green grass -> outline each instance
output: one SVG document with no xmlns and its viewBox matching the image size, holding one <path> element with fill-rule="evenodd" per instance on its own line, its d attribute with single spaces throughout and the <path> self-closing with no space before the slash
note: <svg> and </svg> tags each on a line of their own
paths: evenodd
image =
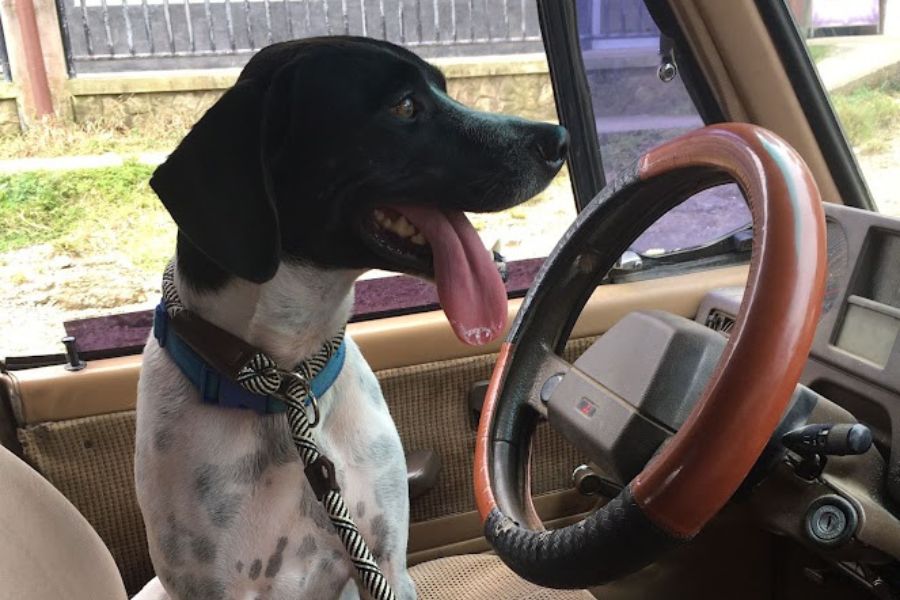
<svg viewBox="0 0 900 600">
<path fill-rule="evenodd" d="M 886 84 L 877 88 L 862 87 L 847 93 L 834 93 L 831 98 L 844 130 L 851 144 L 861 152 L 871 153 L 885 150 L 900 127 L 900 96 L 895 85 Z"/>
<path fill-rule="evenodd" d="M 50 243 L 57 251 L 73 256 L 85 256 L 116 251 L 123 252 L 139 269 L 160 269 L 174 247 L 174 225 L 147 183 L 154 167 L 129 163 L 120 167 L 61 172 L 36 172 L 12 175 L 0 175 L 0 253 L 42 243 Z"/>
<path fill-rule="evenodd" d="M 832 55 L 836 52 L 837 48 L 833 46 L 816 44 L 817 45 L 807 45 L 808 52 L 814 63 L 818 63 Z"/>
</svg>

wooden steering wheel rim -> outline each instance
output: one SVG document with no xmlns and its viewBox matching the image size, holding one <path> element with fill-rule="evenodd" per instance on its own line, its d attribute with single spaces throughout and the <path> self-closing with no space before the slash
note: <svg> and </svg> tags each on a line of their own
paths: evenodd
<svg viewBox="0 0 900 600">
<path fill-rule="evenodd" d="M 694 536 L 722 508 L 738 488 L 768 442 L 784 412 L 807 359 L 819 317 L 826 276 L 825 222 L 818 189 L 802 158 L 778 135 L 753 125 L 732 123 L 704 127 L 649 151 L 630 173 L 594 201 L 610 205 L 621 195 L 654 185 L 693 177 L 694 184 L 681 185 L 681 192 L 690 192 L 731 180 L 740 185 L 749 206 L 754 228 L 753 251 L 743 303 L 723 356 L 705 391 L 683 426 L 625 489 L 641 513 L 662 532 L 680 540 Z M 528 328 L 539 328 L 529 316 L 541 304 L 539 287 L 557 284 L 552 273 L 564 268 L 559 251 L 574 240 L 589 217 L 579 217 L 546 263 L 522 307 L 497 362 L 486 397 L 476 441 L 474 473 L 477 507 L 486 526 L 492 514 L 516 513 L 515 526 L 530 521 L 527 512 L 498 504 L 495 487 L 506 471 L 523 469 L 521 457 L 528 452 L 497 452 L 495 445 L 508 418 L 497 415 L 512 401 L 508 375 L 519 354 L 525 353 Z M 570 315 L 568 325 L 563 327 L 566 339 L 575 318 Z M 582 291 L 575 317 L 588 297 Z M 607 269 L 609 264 L 600 259 L 597 268 Z M 530 493 L 525 504 L 531 508 Z"/>
</svg>

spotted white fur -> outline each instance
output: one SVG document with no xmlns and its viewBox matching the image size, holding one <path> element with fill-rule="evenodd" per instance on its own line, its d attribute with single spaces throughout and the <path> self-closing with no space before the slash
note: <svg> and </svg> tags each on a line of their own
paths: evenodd
<svg viewBox="0 0 900 600">
<path fill-rule="evenodd" d="M 147 345 L 139 384 L 135 473 L 138 498 L 145 521 L 150 552 L 157 575 L 136 598 L 140 600 L 275 600 L 305 598 L 360 598 L 351 562 L 305 479 L 283 415 L 259 416 L 249 411 L 202 405 L 198 393 L 152 337 Z M 320 398 L 321 424 L 313 431 L 322 452 L 334 462 L 347 506 L 397 595 L 401 600 L 415 598 L 415 589 L 405 569 L 409 507 L 404 456 L 400 440 L 377 381 L 355 343 L 347 337 L 345 366 L 330 390 Z M 179 292 L 185 306 L 211 322 L 263 349 L 286 369 L 310 355 L 345 325 L 352 306 L 352 285 L 359 273 L 282 264 L 273 280 L 259 286 L 235 278 L 215 294 L 197 294 L 176 274 Z"/>
</svg>

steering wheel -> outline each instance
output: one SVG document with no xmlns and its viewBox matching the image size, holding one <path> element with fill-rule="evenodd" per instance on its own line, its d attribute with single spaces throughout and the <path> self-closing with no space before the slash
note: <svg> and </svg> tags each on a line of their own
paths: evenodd
<svg viewBox="0 0 900 600">
<path fill-rule="evenodd" d="M 767 130 L 749 124 L 721 124 L 696 130 L 648 152 L 629 171 L 604 189 L 578 216 L 541 269 L 521 308 L 493 371 L 477 434 L 474 473 L 477 504 L 486 537 L 502 560 L 520 576 L 540 585 L 558 588 L 583 588 L 615 580 L 650 563 L 670 549 L 691 539 L 728 501 L 751 470 L 775 430 L 791 398 L 811 346 L 822 303 L 826 271 L 824 218 L 817 186 L 800 156 L 783 140 Z M 533 430 L 542 415 L 553 414 L 556 397 L 552 385 L 577 370 L 560 357 L 573 325 L 596 285 L 633 241 L 657 219 L 695 192 L 733 180 L 739 185 L 751 211 L 754 235 L 748 280 L 740 311 L 718 364 L 677 433 L 664 443 L 615 498 L 576 524 L 545 532 L 535 511 L 530 493 L 529 459 Z M 601 445 L 595 434 L 572 439 L 564 427 L 560 432 L 578 445 Z M 605 420 L 601 409 L 595 430 L 617 426 Z M 592 411 L 594 407 L 569 401 L 562 406 Z M 609 394 L 602 382 L 590 384 Z"/>
</svg>

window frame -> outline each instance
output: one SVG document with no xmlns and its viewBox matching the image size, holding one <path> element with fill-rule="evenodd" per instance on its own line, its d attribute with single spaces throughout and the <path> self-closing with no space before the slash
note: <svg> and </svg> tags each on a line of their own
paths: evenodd
<svg viewBox="0 0 900 600">
<path fill-rule="evenodd" d="M 856 208 L 877 212 L 877 206 L 874 200 L 833 107 L 785 0 L 755 0 L 756 6 L 764 23 L 786 72 L 791 75 L 789 79 L 844 205 Z"/>
</svg>

